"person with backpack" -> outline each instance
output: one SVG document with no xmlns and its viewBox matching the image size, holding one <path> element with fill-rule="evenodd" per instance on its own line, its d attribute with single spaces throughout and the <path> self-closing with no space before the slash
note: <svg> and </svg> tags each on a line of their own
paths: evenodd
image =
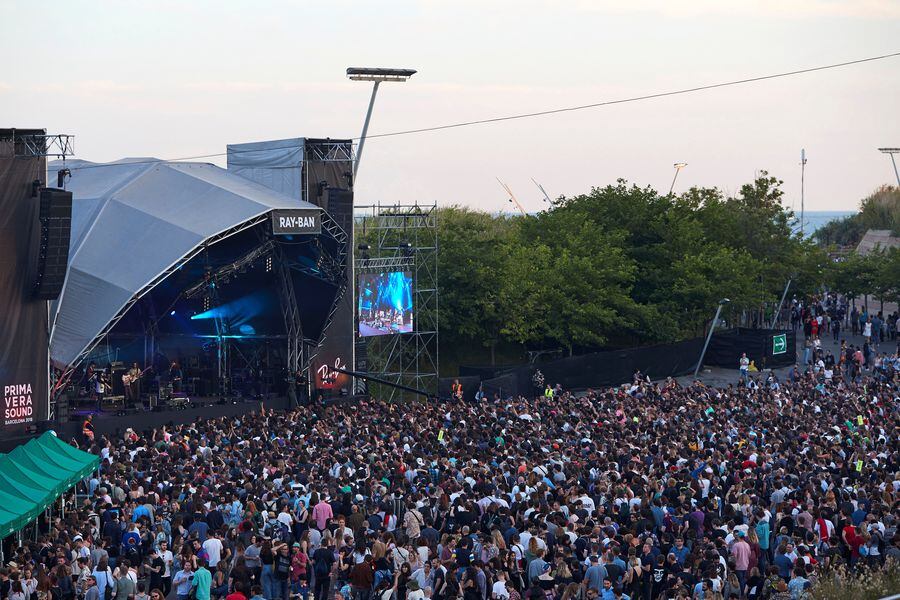
<svg viewBox="0 0 900 600">
<path fill-rule="evenodd" d="M 314 553 L 312 559 L 314 579 L 314 596 L 315 600 L 326 600 L 330 590 L 332 566 L 335 564 L 334 547 L 334 542 L 330 536 L 323 537 L 323 544 Z"/>
<path fill-rule="evenodd" d="M 90 574 L 96 583 L 99 597 L 98 600 L 103 600 L 110 598 L 115 584 L 112 572 L 109 567 L 106 559 L 104 557 Z"/>
</svg>

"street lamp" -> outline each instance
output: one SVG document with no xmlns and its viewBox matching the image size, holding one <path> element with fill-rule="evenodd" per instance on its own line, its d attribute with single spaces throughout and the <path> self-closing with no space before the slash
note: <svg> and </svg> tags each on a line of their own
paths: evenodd
<svg viewBox="0 0 900 600">
<path fill-rule="evenodd" d="M 404 82 L 417 72 L 411 69 L 369 68 L 349 67 L 346 71 L 348 78 L 354 81 L 370 81 L 374 83 L 362 131 L 356 153 L 356 159 L 353 166 L 353 176 L 355 180 L 361 158 L 376 95 L 381 82 Z"/>
<path fill-rule="evenodd" d="M 894 155 L 900 153 L 900 148 L 877 148 L 882 153 L 890 155 L 897 180 L 898 184 L 898 188 L 900 188 L 900 172 L 898 172 L 898 168 L 895 160 Z"/>
<path fill-rule="evenodd" d="M 722 298 L 718 303 L 715 315 L 709 330 L 709 332 L 694 372 L 695 380 L 701 367 L 710 341 L 714 330 L 718 322 L 722 307 L 731 301 L 727 298 Z"/>
<path fill-rule="evenodd" d="M 675 174 L 671 185 L 669 194 L 672 194 L 677 177 L 681 169 L 682 169 L 688 165 L 684 162 L 678 162 L 673 165 L 675 169 Z"/>
</svg>

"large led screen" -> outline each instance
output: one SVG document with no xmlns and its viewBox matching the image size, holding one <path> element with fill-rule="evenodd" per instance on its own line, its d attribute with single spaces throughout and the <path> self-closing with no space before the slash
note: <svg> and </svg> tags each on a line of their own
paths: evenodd
<svg viewBox="0 0 900 600">
<path fill-rule="evenodd" d="M 363 337 L 407 333 L 413 332 L 413 308 L 412 275 L 408 272 L 389 272 L 385 273 L 360 275 L 358 285 L 358 334 Z"/>
</svg>

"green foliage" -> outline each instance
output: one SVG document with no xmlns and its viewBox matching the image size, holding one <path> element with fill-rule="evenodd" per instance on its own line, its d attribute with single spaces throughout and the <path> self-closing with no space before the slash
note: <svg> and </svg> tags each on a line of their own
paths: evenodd
<svg viewBox="0 0 900 600">
<path fill-rule="evenodd" d="M 890 230 L 896 235 L 900 235 L 900 189 L 890 186 L 883 186 L 861 201 L 859 213 L 829 223 L 817 230 L 814 237 L 821 246 L 856 246 L 869 229 Z"/>
<path fill-rule="evenodd" d="M 858 214 L 838 219 L 833 220 L 820 227 L 812 236 L 821 245 L 826 247 L 830 246 L 845 247 L 851 246 L 855 247 L 865 234 L 867 228 L 865 228 Z"/>
<path fill-rule="evenodd" d="M 502 281 L 509 271 L 514 221 L 504 216 L 495 217 L 486 213 L 458 207 L 441 210 L 438 219 L 438 270 L 440 281 L 441 338 L 451 347 L 474 340 L 488 347 L 500 341 L 500 328 L 506 322 L 505 307 L 501 302 Z"/>
<path fill-rule="evenodd" d="M 890 186 L 882 186 L 861 202 L 860 215 L 861 223 L 865 229 L 881 229 L 890 230 L 896 235 L 900 235 L 900 189 Z"/>
<path fill-rule="evenodd" d="M 876 600 L 890 596 L 900 590 L 900 569 L 895 561 L 889 561 L 882 569 L 864 569 L 860 571 L 849 571 L 843 567 L 823 573 L 820 579 L 810 590 L 809 597 L 813 600 Z"/>
<path fill-rule="evenodd" d="M 825 251 L 791 233 L 792 214 L 781 205 L 781 182 L 765 173 L 731 198 L 714 188 L 694 188 L 680 196 L 661 195 L 649 187 L 641 188 L 623 181 L 576 196 L 559 198 L 547 212 L 525 217 L 494 216 L 456 207 L 441 210 L 439 217 L 442 346 L 477 343 L 493 348 L 496 344 L 512 342 L 533 347 L 591 347 L 669 341 L 695 336 L 705 328 L 720 298 L 730 298 L 725 319 L 777 303 L 788 277 L 794 279 L 794 290 L 818 290 L 826 277 L 840 278 L 845 273 L 831 269 Z"/>
</svg>

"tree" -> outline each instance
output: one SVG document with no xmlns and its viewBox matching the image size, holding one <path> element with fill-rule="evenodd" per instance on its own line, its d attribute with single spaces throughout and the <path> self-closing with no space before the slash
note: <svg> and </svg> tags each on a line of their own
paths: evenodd
<svg viewBox="0 0 900 600">
<path fill-rule="evenodd" d="M 503 303 L 509 310 L 503 332 L 522 344 L 540 344 L 551 342 L 567 349 L 571 355 L 575 346 L 598 346 L 633 327 L 641 311 L 630 296 L 635 267 L 622 250 L 622 236 L 605 231 L 591 222 L 578 219 L 578 215 L 570 211 L 551 211 L 521 222 L 519 246 L 511 257 L 509 278 L 502 287 L 505 295 Z"/>
<path fill-rule="evenodd" d="M 439 278 L 441 343 L 450 349 L 475 342 L 491 349 L 493 364 L 495 347 L 501 339 L 501 327 L 505 323 L 507 310 L 502 303 L 502 285 L 507 279 L 514 223 L 511 219 L 456 206 L 438 211 L 438 274 Z"/>
</svg>

